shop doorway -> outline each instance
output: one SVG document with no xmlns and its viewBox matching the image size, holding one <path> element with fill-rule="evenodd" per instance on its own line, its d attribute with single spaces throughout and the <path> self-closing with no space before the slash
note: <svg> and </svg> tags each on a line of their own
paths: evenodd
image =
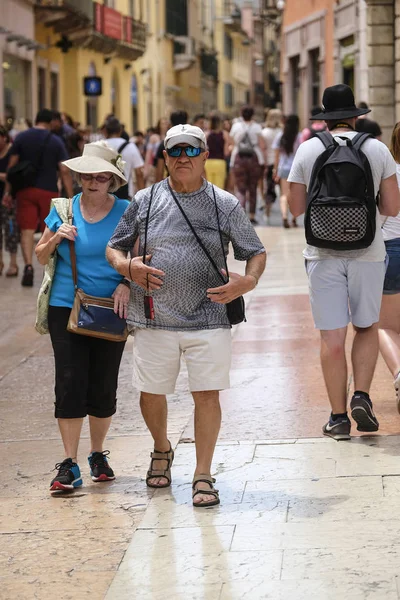
<svg viewBox="0 0 400 600">
<path fill-rule="evenodd" d="M 97 130 L 98 124 L 98 101 L 97 97 L 91 97 L 86 100 L 86 123 L 90 128 L 93 134 Z M 89 66 L 88 73 L 89 77 L 93 77 L 97 75 L 96 70 L 95 64 L 91 63 Z"/>
<path fill-rule="evenodd" d="M 132 75 L 131 81 L 130 94 L 131 105 L 132 115 L 132 131 L 133 133 L 138 130 L 138 121 L 137 98 L 137 80 L 136 75 Z"/>
<path fill-rule="evenodd" d="M 11 128 L 15 120 L 16 121 L 32 120 L 31 84 L 31 64 L 30 62 L 8 54 L 4 52 L 2 65 L 4 86 L 3 89 L 6 124 Z"/>
<path fill-rule="evenodd" d="M 111 88 L 111 113 L 119 118 L 120 114 L 119 105 L 119 83 L 118 74 L 115 68 L 112 75 Z"/>
</svg>

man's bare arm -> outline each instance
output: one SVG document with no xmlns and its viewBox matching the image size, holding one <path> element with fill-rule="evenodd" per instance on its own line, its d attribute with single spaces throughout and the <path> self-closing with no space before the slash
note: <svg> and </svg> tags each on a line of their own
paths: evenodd
<svg viewBox="0 0 400 600">
<path fill-rule="evenodd" d="M 290 183 L 290 193 L 288 199 L 289 207 L 292 214 L 295 218 L 299 216 L 305 212 L 306 208 L 306 198 L 307 196 L 306 187 L 304 184 L 296 183 Z"/>
<path fill-rule="evenodd" d="M 139 257 L 129 258 L 126 252 L 116 249 L 111 248 L 108 246 L 106 250 L 106 257 L 111 266 L 119 273 L 129 280 L 134 282 L 144 289 L 153 291 L 160 289 L 163 283 L 162 278 L 164 276 L 164 272 L 158 269 L 153 268 L 143 263 L 143 257 Z M 147 255 L 146 260 L 150 260 L 152 255 Z"/>
<path fill-rule="evenodd" d="M 129 258 L 127 258 L 127 253 L 120 250 L 111 248 L 107 245 L 106 252 L 106 257 L 111 266 L 119 273 L 128 279 L 129 277 Z"/>
<path fill-rule="evenodd" d="M 380 192 L 379 209 L 381 215 L 395 217 L 400 211 L 400 197 L 397 179 L 396 175 L 392 175 L 391 177 L 382 180 L 380 187 Z"/>
<path fill-rule="evenodd" d="M 144 176 L 143 166 L 135 169 L 136 185 L 136 190 L 138 191 L 142 189 L 144 189 L 145 185 Z"/>
<path fill-rule="evenodd" d="M 246 268 L 246 276 L 252 276 L 255 280 L 255 284 L 257 284 L 259 280 L 265 269 L 267 257 L 266 251 L 264 253 L 254 256 L 247 261 Z"/>
<path fill-rule="evenodd" d="M 19 155 L 12 155 L 9 160 L 8 166 L 7 170 L 11 169 L 10 168 L 15 166 L 19 161 Z M 11 193 L 11 187 L 10 183 L 6 179 L 4 191 L 4 196 L 6 196 Z"/>
</svg>

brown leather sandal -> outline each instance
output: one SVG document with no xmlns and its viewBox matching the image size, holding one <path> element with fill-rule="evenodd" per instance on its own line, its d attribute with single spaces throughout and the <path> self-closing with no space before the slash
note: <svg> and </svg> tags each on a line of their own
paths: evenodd
<svg viewBox="0 0 400 600">
<path fill-rule="evenodd" d="M 216 481 L 210 474 L 199 474 L 194 477 L 192 484 L 193 493 L 192 494 L 193 506 L 199 508 L 205 508 L 215 506 L 220 504 L 219 491 L 215 489 L 213 485 Z M 205 503 L 195 503 L 194 500 L 197 494 L 210 495 L 214 496 L 215 500 L 210 501 Z M 196 483 L 203 482 L 208 484 L 211 488 L 204 490 L 196 488 Z"/>
<path fill-rule="evenodd" d="M 170 450 L 165 452 L 160 452 L 156 450 L 150 453 L 151 461 L 149 469 L 146 476 L 146 485 L 151 488 L 166 488 L 170 486 L 172 481 L 171 474 L 171 468 L 174 458 L 174 452 L 170 443 Z M 153 469 L 153 460 L 166 460 L 168 464 L 167 469 L 163 470 L 157 470 Z M 148 480 L 160 477 L 165 479 L 168 481 L 164 484 L 156 485 L 149 482 Z"/>
</svg>

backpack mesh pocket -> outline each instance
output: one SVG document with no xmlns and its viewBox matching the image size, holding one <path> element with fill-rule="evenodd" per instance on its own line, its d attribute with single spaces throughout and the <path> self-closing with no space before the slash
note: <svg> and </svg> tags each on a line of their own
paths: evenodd
<svg viewBox="0 0 400 600">
<path fill-rule="evenodd" d="M 353 242 L 364 238 L 368 229 L 368 211 L 366 207 L 361 205 L 344 207 L 332 206 L 322 203 L 316 203 L 310 207 L 310 228 L 313 236 L 318 239 L 335 242 Z"/>
</svg>

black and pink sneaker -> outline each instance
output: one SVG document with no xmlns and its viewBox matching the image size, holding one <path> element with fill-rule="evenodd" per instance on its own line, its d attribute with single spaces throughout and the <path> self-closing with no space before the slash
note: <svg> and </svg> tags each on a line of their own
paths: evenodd
<svg viewBox="0 0 400 600">
<path fill-rule="evenodd" d="M 82 478 L 78 464 L 73 462 L 71 458 L 67 458 L 63 462 L 55 464 L 55 468 L 58 472 L 55 478 L 51 481 L 50 488 L 50 492 L 53 494 L 65 493 L 71 492 L 76 488 L 82 486 Z"/>
<path fill-rule="evenodd" d="M 90 468 L 90 474 L 93 481 L 98 482 L 114 480 L 115 476 L 113 471 L 108 462 L 107 457 L 109 455 L 109 451 L 104 451 L 102 452 L 93 452 L 89 455 L 88 460 Z"/>
</svg>

